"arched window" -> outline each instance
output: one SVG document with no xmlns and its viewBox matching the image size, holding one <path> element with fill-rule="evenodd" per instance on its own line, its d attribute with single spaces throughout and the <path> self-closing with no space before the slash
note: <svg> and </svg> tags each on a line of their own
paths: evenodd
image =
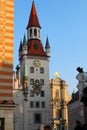
<svg viewBox="0 0 87 130">
<path fill-rule="evenodd" d="M 59 92 L 60 91 L 56 90 L 56 97 L 59 97 Z"/>
<path fill-rule="evenodd" d="M 34 29 L 34 36 L 37 36 L 37 29 Z"/>
</svg>

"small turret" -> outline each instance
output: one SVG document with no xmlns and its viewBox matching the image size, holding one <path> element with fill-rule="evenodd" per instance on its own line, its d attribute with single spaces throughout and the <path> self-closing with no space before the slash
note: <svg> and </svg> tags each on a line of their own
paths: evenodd
<svg viewBox="0 0 87 130">
<path fill-rule="evenodd" d="M 22 39 L 20 42 L 19 53 L 19 60 L 21 58 L 22 54 Z"/>
<path fill-rule="evenodd" d="M 23 41 L 23 45 L 27 46 L 26 45 L 27 43 L 26 39 L 26 36 L 24 35 Z"/>
<path fill-rule="evenodd" d="M 23 55 L 27 54 L 27 45 L 26 36 L 24 35 L 22 48 L 22 53 Z"/>
<path fill-rule="evenodd" d="M 49 41 L 47 36 L 45 48 L 47 56 L 50 57 L 50 46 Z"/>
</svg>

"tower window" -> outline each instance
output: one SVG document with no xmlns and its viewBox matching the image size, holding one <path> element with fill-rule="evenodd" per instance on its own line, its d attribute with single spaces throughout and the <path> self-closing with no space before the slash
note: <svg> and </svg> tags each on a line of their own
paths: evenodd
<svg viewBox="0 0 87 130">
<path fill-rule="evenodd" d="M 36 124 L 41 123 L 41 114 L 39 113 L 35 113 L 34 116 L 34 123 Z"/>
<path fill-rule="evenodd" d="M 44 68 L 42 66 L 40 69 L 40 73 L 44 74 L 42 73 L 44 73 Z"/>
<path fill-rule="evenodd" d="M 41 97 L 44 97 L 45 96 L 44 91 L 41 91 Z"/>
<path fill-rule="evenodd" d="M 46 102 L 42 101 L 42 108 L 45 108 L 45 103 Z"/>
<path fill-rule="evenodd" d="M 30 73 L 34 73 L 34 67 L 30 67 Z"/>
<path fill-rule="evenodd" d="M 35 43 L 34 46 L 34 50 L 38 50 L 38 44 Z"/>
<path fill-rule="evenodd" d="M 38 108 L 40 108 L 40 102 L 38 101 L 35 102 L 35 107 Z"/>
<path fill-rule="evenodd" d="M 32 90 L 30 90 L 30 97 L 34 97 L 34 91 Z"/>
<path fill-rule="evenodd" d="M 34 85 L 34 79 L 30 79 L 30 85 Z"/>
<path fill-rule="evenodd" d="M 32 37 L 32 29 L 30 29 L 30 37 Z"/>
<path fill-rule="evenodd" d="M 34 36 L 37 36 L 37 29 L 34 29 Z"/>
<path fill-rule="evenodd" d="M 34 106 L 34 102 L 32 100 L 30 103 L 30 107 L 33 108 Z"/>
<path fill-rule="evenodd" d="M 44 79 L 40 79 L 40 84 L 43 85 L 44 85 Z"/>
</svg>

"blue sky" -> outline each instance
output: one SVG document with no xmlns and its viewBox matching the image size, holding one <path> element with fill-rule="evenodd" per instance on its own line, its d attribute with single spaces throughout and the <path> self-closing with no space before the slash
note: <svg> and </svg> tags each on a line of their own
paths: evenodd
<svg viewBox="0 0 87 130">
<path fill-rule="evenodd" d="M 41 40 L 43 44 L 44 47 L 45 45 L 47 35 L 48 36 L 51 48 L 50 68 L 50 79 L 54 77 L 54 72 L 58 72 L 59 73 L 59 77 L 66 81 L 66 82 L 68 86 L 68 90 L 70 94 L 74 90 L 72 89 L 76 90 L 76 86 L 78 81 L 76 79 L 77 72 L 76 69 L 78 66 L 83 67 L 84 71 L 87 71 L 87 0 L 34 0 L 39 20 L 41 27 Z M 18 52 L 20 41 L 26 33 L 26 28 L 28 21 L 30 13 L 32 2 L 32 0 L 15 0 L 15 7 L 14 34 L 14 69 L 18 62 Z"/>
</svg>

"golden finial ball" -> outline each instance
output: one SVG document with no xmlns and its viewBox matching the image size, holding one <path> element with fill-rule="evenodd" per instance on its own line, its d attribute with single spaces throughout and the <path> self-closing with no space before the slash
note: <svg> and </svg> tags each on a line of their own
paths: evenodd
<svg viewBox="0 0 87 130">
<path fill-rule="evenodd" d="M 59 76 L 58 72 L 55 72 L 54 75 L 56 78 Z"/>
</svg>

